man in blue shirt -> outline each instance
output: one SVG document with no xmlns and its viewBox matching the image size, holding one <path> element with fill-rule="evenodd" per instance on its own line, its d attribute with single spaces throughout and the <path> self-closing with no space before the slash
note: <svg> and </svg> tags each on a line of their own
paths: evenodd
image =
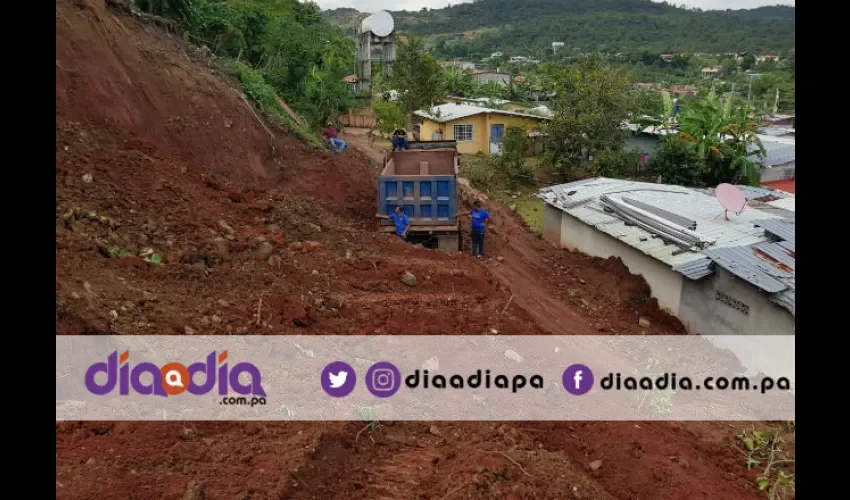
<svg viewBox="0 0 850 500">
<path fill-rule="evenodd" d="M 481 202 L 477 200 L 473 202 L 473 208 L 471 211 L 471 224 L 472 230 L 471 234 L 472 244 L 472 255 L 477 258 L 482 258 L 484 249 L 484 235 L 487 224 L 491 218 L 490 213 L 481 207 Z"/>
<path fill-rule="evenodd" d="M 407 241 L 407 235 L 411 224 L 408 216 L 404 212 L 402 207 L 398 206 L 395 210 L 395 213 L 388 216 L 379 214 L 375 214 L 377 218 L 392 220 L 396 228 L 395 234 L 405 241 Z"/>
</svg>

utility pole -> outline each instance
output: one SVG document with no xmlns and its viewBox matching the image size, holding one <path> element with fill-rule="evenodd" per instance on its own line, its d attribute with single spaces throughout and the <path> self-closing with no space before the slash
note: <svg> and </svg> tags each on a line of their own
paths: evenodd
<svg viewBox="0 0 850 500">
<path fill-rule="evenodd" d="M 773 112 L 775 115 L 778 111 L 778 104 L 780 92 L 777 86 L 775 102 L 773 108 Z"/>
<path fill-rule="evenodd" d="M 750 78 L 749 82 L 748 95 L 747 99 L 748 103 L 751 103 L 751 98 L 752 82 L 752 78 Z"/>
</svg>

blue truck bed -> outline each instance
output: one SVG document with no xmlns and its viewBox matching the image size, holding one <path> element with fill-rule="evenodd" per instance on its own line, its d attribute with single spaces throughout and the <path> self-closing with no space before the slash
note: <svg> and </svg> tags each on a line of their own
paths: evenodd
<svg viewBox="0 0 850 500">
<path fill-rule="evenodd" d="M 379 177 L 378 196 L 379 212 L 385 215 L 391 214 L 397 206 L 402 206 L 410 219 L 413 232 L 419 227 L 428 226 L 428 231 L 457 230 L 457 211 L 458 191 L 456 175 L 457 169 L 457 151 L 453 148 L 397 151 L 392 153 Z M 382 225 L 392 225 L 392 221 L 382 220 Z"/>
</svg>

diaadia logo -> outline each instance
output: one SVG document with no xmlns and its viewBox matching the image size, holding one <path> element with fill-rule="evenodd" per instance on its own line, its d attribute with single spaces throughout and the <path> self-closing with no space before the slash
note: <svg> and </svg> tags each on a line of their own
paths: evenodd
<svg viewBox="0 0 850 500">
<path fill-rule="evenodd" d="M 129 350 L 119 354 L 117 350 L 110 354 L 105 362 L 93 363 L 85 373 L 85 383 L 88 390 L 95 395 L 105 395 L 113 392 L 117 384 L 119 395 L 129 395 L 131 390 L 141 395 L 175 396 L 187 392 L 194 395 L 205 395 L 217 388 L 218 395 L 227 396 L 230 390 L 244 396 L 254 396 L 250 402 L 245 398 L 223 398 L 221 404 L 265 404 L 266 393 L 262 387 L 260 371 L 253 363 L 241 362 L 230 368 L 227 363 L 228 351 L 224 351 L 217 355 L 215 351 L 211 352 L 206 359 L 186 366 L 180 363 L 172 362 L 159 366 L 149 362 L 131 363 Z M 240 382 L 240 376 L 248 383 Z"/>
</svg>

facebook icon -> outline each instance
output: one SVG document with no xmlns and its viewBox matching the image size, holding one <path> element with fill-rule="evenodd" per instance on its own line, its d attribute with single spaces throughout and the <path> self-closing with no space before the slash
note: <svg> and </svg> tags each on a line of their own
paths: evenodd
<svg viewBox="0 0 850 500">
<path fill-rule="evenodd" d="M 592 387 L 594 380 L 593 373 L 587 366 L 580 364 L 573 364 L 564 371 L 562 378 L 562 382 L 565 389 L 572 395 L 582 395 L 588 392 Z"/>
</svg>

